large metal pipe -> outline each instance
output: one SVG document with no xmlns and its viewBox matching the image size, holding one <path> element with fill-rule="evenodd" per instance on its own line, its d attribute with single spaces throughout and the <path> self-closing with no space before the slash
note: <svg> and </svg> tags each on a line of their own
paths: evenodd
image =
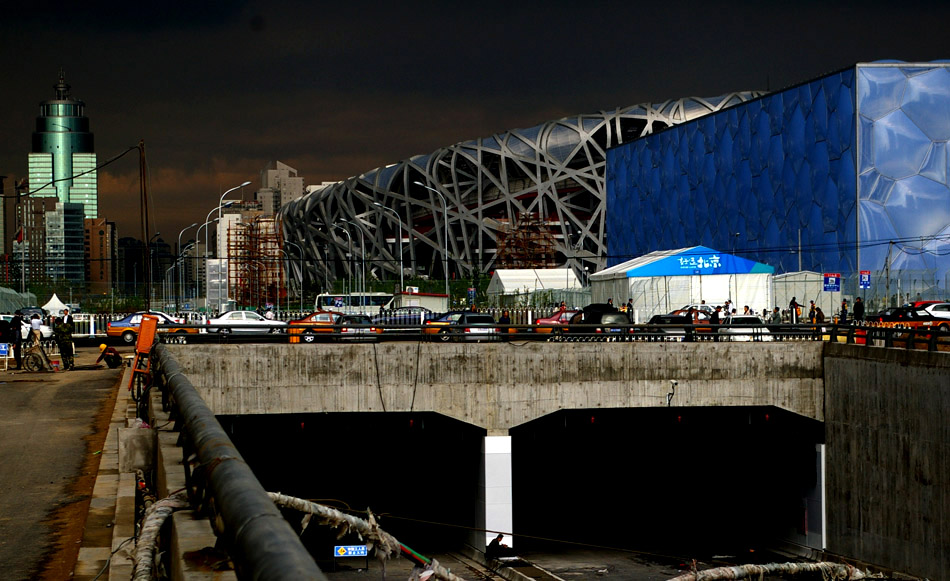
<svg viewBox="0 0 950 581">
<path fill-rule="evenodd" d="M 157 367 L 180 413 L 182 429 L 198 458 L 200 468 L 195 470 L 195 476 L 201 475 L 207 495 L 211 497 L 222 530 L 217 532 L 224 537 L 228 553 L 235 565 L 238 577 L 243 579 L 292 580 L 327 580 L 316 563 L 265 491 L 188 378 L 183 374 L 177 361 L 162 344 L 156 344 Z"/>
</svg>

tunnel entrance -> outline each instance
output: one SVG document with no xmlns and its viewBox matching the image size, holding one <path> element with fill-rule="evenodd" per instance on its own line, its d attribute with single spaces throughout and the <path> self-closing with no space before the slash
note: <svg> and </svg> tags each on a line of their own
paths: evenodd
<svg viewBox="0 0 950 581">
<path fill-rule="evenodd" d="M 804 544 L 807 533 L 820 530 L 820 474 L 817 445 L 823 443 L 823 424 L 773 407 L 721 407 L 713 408 L 653 408 L 561 411 L 511 429 L 511 481 L 515 541 L 518 551 L 562 551 L 566 542 L 674 555 L 736 555 L 775 546 L 784 539 Z M 376 514 L 382 527 L 418 551 L 433 552 L 455 549 L 468 542 L 479 521 L 479 490 L 484 430 L 432 412 L 418 413 L 340 413 L 218 417 L 221 423 L 266 490 L 307 498 L 362 516 L 368 507 Z M 301 538 L 318 560 L 327 565 L 333 546 L 358 540 L 337 540 L 335 533 L 314 525 Z M 290 524 L 300 530 L 300 514 L 286 513 Z"/>
<path fill-rule="evenodd" d="M 808 529 L 820 528 L 820 507 L 813 500 L 821 497 L 816 445 L 823 442 L 823 424 L 776 408 L 717 407 L 562 411 L 512 429 L 513 515 L 519 546 L 528 550 L 554 550 L 553 540 L 567 541 L 675 555 L 734 554 L 771 546 L 781 539 L 804 539 Z"/>
<path fill-rule="evenodd" d="M 366 518 L 366 508 L 372 509 L 382 528 L 417 551 L 432 552 L 460 547 L 476 523 L 476 507 L 483 430 L 435 413 L 329 413 L 280 415 L 218 416 L 219 421 L 266 490 L 309 499 Z M 301 538 L 321 566 L 327 566 L 334 545 L 361 543 L 356 537 L 340 539 L 325 527 L 309 526 Z M 301 517 L 299 513 L 285 512 L 289 522 L 299 532 Z"/>
</svg>

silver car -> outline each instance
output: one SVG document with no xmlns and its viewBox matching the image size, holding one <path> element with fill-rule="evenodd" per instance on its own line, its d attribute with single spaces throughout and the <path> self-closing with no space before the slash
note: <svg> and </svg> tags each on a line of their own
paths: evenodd
<svg viewBox="0 0 950 581">
<path fill-rule="evenodd" d="M 254 311 L 228 311 L 216 318 L 208 319 L 209 332 L 218 332 L 224 334 L 235 332 L 262 333 L 282 333 L 286 331 L 287 322 L 267 319 Z"/>
<path fill-rule="evenodd" d="M 773 339 L 770 332 L 760 317 L 752 315 L 738 315 L 727 317 L 717 330 L 722 335 L 726 335 L 720 339 L 726 341 L 748 342 L 749 341 L 772 341 Z"/>
</svg>

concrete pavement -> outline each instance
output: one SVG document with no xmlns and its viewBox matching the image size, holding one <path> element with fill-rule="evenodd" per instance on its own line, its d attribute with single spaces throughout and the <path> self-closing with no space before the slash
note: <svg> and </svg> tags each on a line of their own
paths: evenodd
<svg viewBox="0 0 950 581">
<path fill-rule="evenodd" d="M 26 579 L 64 579 L 70 576 L 75 562 L 106 432 L 111 416 L 123 369 L 95 368 L 93 364 L 99 353 L 96 344 L 77 344 L 76 370 L 52 373 L 32 373 L 24 371 L 0 371 L 0 578 L 11 580 Z"/>
</svg>

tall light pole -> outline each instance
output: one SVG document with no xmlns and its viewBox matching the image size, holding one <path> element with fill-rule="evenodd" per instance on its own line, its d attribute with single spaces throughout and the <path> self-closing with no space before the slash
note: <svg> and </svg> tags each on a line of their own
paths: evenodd
<svg viewBox="0 0 950 581">
<path fill-rule="evenodd" d="M 365 310 L 366 290 L 365 256 L 365 241 L 361 225 L 352 221 L 347 221 L 345 222 L 355 226 L 360 234 L 361 248 L 361 296 L 360 301 L 361 313 Z"/>
<path fill-rule="evenodd" d="M 198 226 L 196 222 L 186 227 L 181 230 L 178 236 L 178 245 L 176 248 L 179 259 L 181 256 L 181 238 L 183 233 L 189 229 Z M 175 304 L 176 308 L 176 312 L 179 311 L 179 305 L 178 294 L 176 294 L 176 299 Z M 181 277 L 180 269 L 179 271 L 176 266 L 176 271 L 179 276 L 177 277 L 180 281 Z M 179 295 L 180 293 L 180 287 L 179 289 Z M 176 264 L 177 266 L 177 259 Z"/>
<path fill-rule="evenodd" d="M 395 216 L 398 229 L 399 241 L 399 263 L 400 285 L 400 292 L 405 290 L 404 282 L 403 253 L 403 244 L 401 218 L 394 210 L 378 202 L 374 202 L 374 205 L 393 214 Z"/>
<path fill-rule="evenodd" d="M 449 293 L 448 278 L 448 272 L 449 232 L 447 208 L 446 200 L 442 193 L 436 189 L 426 185 L 419 181 L 412 182 L 438 195 L 443 204 L 444 222 L 445 227 L 444 242 L 445 249 L 444 256 L 445 293 L 448 297 Z M 450 298 L 446 299 L 450 301 Z"/>
<path fill-rule="evenodd" d="M 246 181 L 241 184 L 237 186 L 231 188 L 227 190 L 220 196 L 218 208 L 218 218 L 221 219 L 221 208 L 224 207 L 223 204 L 224 199 L 227 195 L 233 191 L 237 190 L 251 184 L 251 181 Z M 216 257 L 220 258 L 217 252 Z M 218 241 L 217 245 L 220 245 L 220 241 Z"/>
<path fill-rule="evenodd" d="M 145 271 L 150 269 L 152 264 L 151 255 L 151 247 L 154 240 L 160 236 L 161 232 L 157 232 L 150 237 L 146 245 L 144 260 L 145 264 L 143 270 L 145 284 L 145 311 L 150 312 L 151 297 L 153 291 L 150 284 L 152 280 L 151 272 L 144 272 Z"/>
<path fill-rule="evenodd" d="M 348 239 L 348 260 L 352 255 L 352 241 L 349 231 L 344 228 L 338 225 L 333 225 L 333 227 L 337 228 L 344 232 Z M 345 288 L 344 293 L 345 295 Z M 351 290 L 352 293 L 352 287 Z"/>
<path fill-rule="evenodd" d="M 200 226 L 196 232 L 196 239 L 200 237 L 201 228 L 205 228 L 205 237 L 204 256 L 205 270 L 207 271 L 207 258 L 208 254 L 207 250 L 208 240 L 208 225 L 219 221 L 219 217 L 212 220 L 207 220 Z M 198 271 L 198 256 L 196 251 L 194 260 L 195 266 L 195 296 L 196 308 L 200 290 Z M 207 290 L 207 273 L 206 274 L 206 288 Z M 207 299 L 205 307 L 207 310 Z"/>
<path fill-rule="evenodd" d="M 188 290 L 186 282 L 187 266 L 187 258 L 186 253 L 191 249 L 196 249 L 196 245 L 194 242 L 190 242 L 183 248 L 176 262 L 180 265 L 178 271 L 178 296 L 183 299 L 187 299 L 187 290 Z M 176 310 L 180 310 L 176 304 Z"/>
<path fill-rule="evenodd" d="M 175 262 L 166 270 L 163 280 L 163 299 L 162 312 L 167 308 L 168 302 L 167 296 L 168 292 L 168 287 L 171 286 L 169 281 L 170 277 L 170 273 L 173 268 L 175 268 Z"/>
<path fill-rule="evenodd" d="M 304 309 L 303 303 L 304 297 L 303 298 L 304 275 L 304 257 L 302 247 L 296 243 L 284 240 L 284 244 L 288 244 L 297 247 L 300 264 L 300 286 L 299 290 L 300 306 L 300 310 L 303 315 Z M 290 260 L 288 255 L 288 262 Z"/>
</svg>

